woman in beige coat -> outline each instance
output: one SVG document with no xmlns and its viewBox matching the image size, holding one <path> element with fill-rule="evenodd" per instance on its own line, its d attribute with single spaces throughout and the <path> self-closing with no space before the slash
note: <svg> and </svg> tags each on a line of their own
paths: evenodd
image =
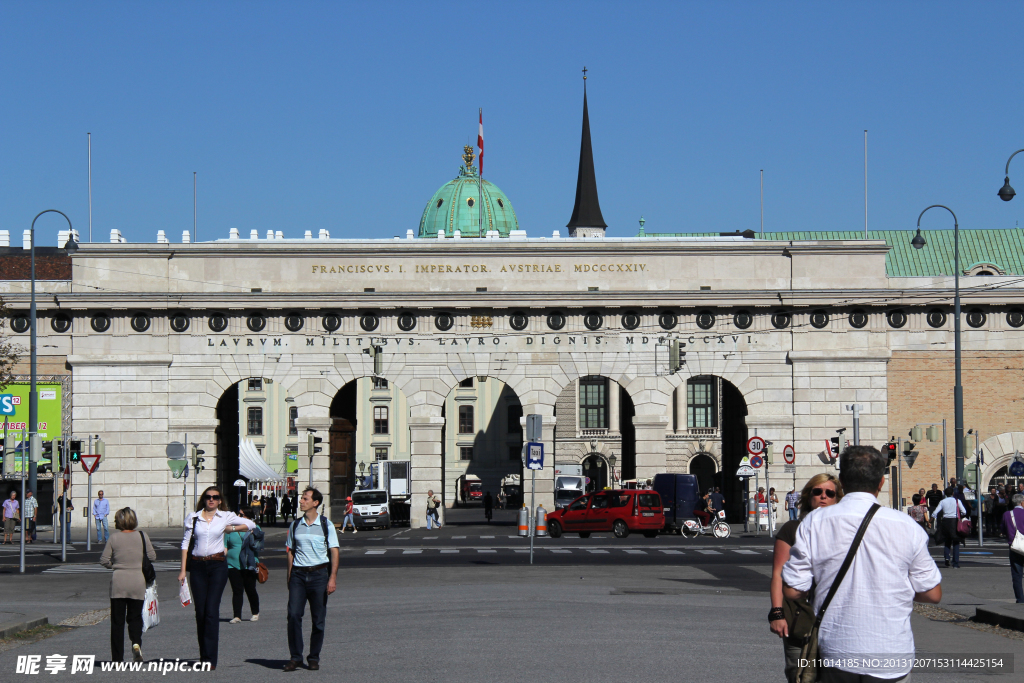
<svg viewBox="0 0 1024 683">
<path fill-rule="evenodd" d="M 141 641 L 143 622 L 142 613 L 147 583 L 142 572 L 144 543 L 146 554 L 152 562 L 156 560 L 156 554 L 149 538 L 140 532 L 135 531 L 138 522 L 135 512 L 127 507 L 116 512 L 114 517 L 116 533 L 111 534 L 101 555 L 100 565 L 113 569 L 110 591 L 111 615 L 111 660 L 117 662 L 124 661 L 124 631 L 126 620 L 132 648 L 133 661 L 142 662 Z"/>
</svg>

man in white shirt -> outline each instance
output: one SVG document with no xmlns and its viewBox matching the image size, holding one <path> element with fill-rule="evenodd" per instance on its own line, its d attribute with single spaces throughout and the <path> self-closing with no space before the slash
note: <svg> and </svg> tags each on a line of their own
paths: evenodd
<svg viewBox="0 0 1024 683">
<path fill-rule="evenodd" d="M 97 543 L 105 543 L 109 537 L 109 532 L 107 518 L 110 509 L 109 505 L 109 501 L 104 498 L 104 490 L 98 491 L 98 498 L 93 503 L 93 514 L 96 526 Z"/>
<path fill-rule="evenodd" d="M 820 624 L 818 640 L 821 658 L 834 661 L 835 666 L 821 668 L 821 680 L 827 683 L 894 682 L 908 680 L 916 648 L 910 624 L 913 602 L 938 603 L 941 598 L 941 575 L 927 548 L 928 534 L 907 515 L 883 506 L 871 520 L 850 566 Z M 840 480 L 846 493 L 839 503 L 811 511 L 799 526 L 790 559 L 783 568 L 784 594 L 791 599 L 800 599 L 814 586 L 814 609 L 818 613 L 864 519 L 883 486 L 887 460 L 877 449 L 867 446 L 851 446 L 840 457 Z"/>
</svg>

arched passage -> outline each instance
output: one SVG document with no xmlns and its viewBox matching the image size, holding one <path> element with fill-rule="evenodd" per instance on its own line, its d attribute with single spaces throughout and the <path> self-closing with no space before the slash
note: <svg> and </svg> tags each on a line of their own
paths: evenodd
<svg viewBox="0 0 1024 683">
<path fill-rule="evenodd" d="M 744 479 L 734 476 L 740 462 L 746 453 L 746 444 L 748 433 L 745 419 L 748 413 L 746 403 L 740 390 L 727 380 L 721 379 L 721 456 L 722 466 L 716 486 L 720 486 L 726 501 L 726 512 L 729 521 L 738 522 L 743 521 L 746 511 L 747 490 L 748 482 Z"/>
<path fill-rule="evenodd" d="M 702 496 L 708 489 L 715 485 L 716 464 L 713 458 L 709 455 L 705 453 L 699 453 L 692 457 L 689 463 L 689 473 L 697 476 L 698 484 Z"/>
<path fill-rule="evenodd" d="M 633 422 L 636 412 L 632 397 L 616 380 L 600 375 L 585 375 L 571 382 L 562 389 L 556 401 L 555 412 L 557 419 L 555 430 L 556 450 L 556 466 L 565 474 L 573 474 L 578 467 L 582 476 L 588 476 L 581 471 L 586 467 L 598 467 L 597 460 L 583 461 L 596 454 L 607 465 L 604 476 L 604 486 L 620 486 L 622 482 L 636 478 L 636 430 Z"/>
</svg>

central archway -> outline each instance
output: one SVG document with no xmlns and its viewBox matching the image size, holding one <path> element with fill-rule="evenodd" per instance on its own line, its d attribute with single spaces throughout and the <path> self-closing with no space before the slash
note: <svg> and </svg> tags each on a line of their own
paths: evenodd
<svg viewBox="0 0 1024 683">
<path fill-rule="evenodd" d="M 713 458 L 707 453 L 699 453 L 690 459 L 689 468 L 689 474 L 696 475 L 700 492 L 702 495 L 708 492 L 708 489 L 715 485 L 716 464 Z"/>
<path fill-rule="evenodd" d="M 583 474 L 587 479 L 586 488 L 586 492 L 600 491 L 609 486 L 610 469 L 608 461 L 599 453 L 593 453 L 584 458 L 582 463 L 583 469 Z"/>
</svg>

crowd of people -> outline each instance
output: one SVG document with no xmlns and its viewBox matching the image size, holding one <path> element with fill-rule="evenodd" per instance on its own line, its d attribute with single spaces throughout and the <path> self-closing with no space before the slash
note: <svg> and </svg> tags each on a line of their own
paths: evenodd
<svg viewBox="0 0 1024 683">
<path fill-rule="evenodd" d="M 287 524 L 290 518 L 294 521 L 298 507 L 298 494 L 285 494 L 279 499 L 276 493 L 261 495 L 250 492 L 246 497 L 249 518 L 264 526 L 276 526 L 278 522 L 278 515 L 280 515 L 282 523 Z"/>
</svg>

